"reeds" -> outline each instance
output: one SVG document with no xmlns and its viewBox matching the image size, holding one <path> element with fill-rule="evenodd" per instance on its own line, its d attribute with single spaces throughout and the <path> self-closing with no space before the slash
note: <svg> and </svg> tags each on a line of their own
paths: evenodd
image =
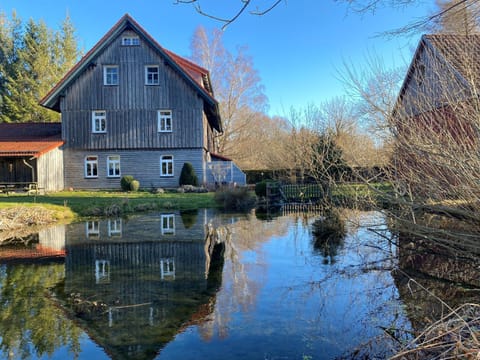
<svg viewBox="0 0 480 360">
<path fill-rule="evenodd" d="M 480 359 L 480 304 L 466 303 L 451 311 L 440 319 L 429 326 L 425 329 L 394 356 L 390 359 L 408 360 L 425 359 Z"/>
</svg>

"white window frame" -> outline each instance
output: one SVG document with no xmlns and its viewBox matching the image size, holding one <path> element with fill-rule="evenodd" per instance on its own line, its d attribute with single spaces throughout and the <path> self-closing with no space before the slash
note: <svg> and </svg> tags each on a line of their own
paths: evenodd
<svg viewBox="0 0 480 360">
<path fill-rule="evenodd" d="M 172 110 L 162 109 L 164 110 L 158 110 L 157 112 L 158 124 L 158 132 L 172 132 L 173 127 L 173 123 Z"/>
<path fill-rule="evenodd" d="M 98 156 L 96 155 L 87 155 L 85 158 L 85 174 L 85 178 L 98 178 Z"/>
<path fill-rule="evenodd" d="M 148 86 L 155 85 L 159 85 L 159 66 L 155 65 L 148 65 L 146 66 L 145 67 L 145 85 L 150 85 Z M 153 70 L 153 69 L 157 70 L 154 72 L 149 70 Z"/>
<path fill-rule="evenodd" d="M 122 46 L 136 46 L 140 45 L 140 41 L 138 36 L 125 36 L 123 37 L 122 38 Z"/>
<path fill-rule="evenodd" d="M 175 262 L 174 258 L 163 258 L 161 259 L 160 260 L 160 266 L 161 278 L 162 280 L 166 280 L 168 278 L 174 280 L 175 280 Z"/>
<path fill-rule="evenodd" d="M 108 155 L 107 158 L 107 177 L 113 178 L 117 178 L 121 176 L 121 167 L 120 162 L 121 160 L 120 155 Z"/>
<path fill-rule="evenodd" d="M 104 81 L 104 85 L 109 86 L 115 86 L 119 84 L 119 69 L 118 65 L 104 65 L 103 72 Z M 115 73 L 111 73 L 110 70 L 115 70 Z"/>
<path fill-rule="evenodd" d="M 99 227 L 100 225 L 98 220 L 89 220 L 91 221 L 86 221 L 85 225 L 86 227 L 86 234 L 87 238 L 90 237 L 94 236 L 97 237 L 100 235 L 100 231 Z"/>
<path fill-rule="evenodd" d="M 104 110 L 95 110 L 93 111 L 92 112 L 92 132 L 95 133 L 105 133 L 107 132 L 106 127 L 106 111 Z"/>
<path fill-rule="evenodd" d="M 110 262 L 109 260 L 101 259 L 97 259 L 99 260 L 95 260 L 95 272 L 96 284 L 106 284 L 110 283 Z"/>
<path fill-rule="evenodd" d="M 174 159 L 173 155 L 162 155 L 160 159 L 160 176 L 163 177 L 173 177 L 174 175 Z M 164 164 L 166 167 L 165 172 L 164 169 Z"/>
<path fill-rule="evenodd" d="M 108 222 L 108 235 L 109 237 L 116 236 L 121 236 L 122 234 L 122 219 L 109 219 Z"/>
<path fill-rule="evenodd" d="M 174 235 L 175 233 L 175 215 L 173 214 L 162 214 L 161 217 L 161 231 L 162 235 Z"/>
</svg>

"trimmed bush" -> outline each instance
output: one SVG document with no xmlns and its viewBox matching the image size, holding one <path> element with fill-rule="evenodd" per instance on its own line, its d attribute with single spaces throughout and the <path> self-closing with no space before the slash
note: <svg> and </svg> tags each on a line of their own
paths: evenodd
<svg viewBox="0 0 480 360">
<path fill-rule="evenodd" d="M 182 168 L 182 170 L 180 175 L 179 184 L 180 186 L 187 185 L 198 186 L 198 179 L 196 175 L 195 171 L 191 163 L 185 162 Z"/>
<path fill-rule="evenodd" d="M 255 194 L 259 197 L 266 197 L 267 182 L 268 183 L 272 183 L 275 181 L 271 180 L 263 180 L 255 185 Z"/>
<path fill-rule="evenodd" d="M 122 177 L 120 182 L 121 188 L 124 191 L 130 191 L 131 189 L 131 183 L 134 179 L 134 177 L 130 175 L 126 175 Z"/>
<path fill-rule="evenodd" d="M 227 211 L 246 211 L 250 210 L 255 207 L 256 202 L 256 198 L 254 194 L 245 187 L 236 187 L 234 188 L 221 188 L 216 191 L 215 196 L 215 201 Z"/>
<path fill-rule="evenodd" d="M 122 177 L 120 182 L 121 188 L 124 191 L 138 191 L 140 186 L 140 184 L 138 180 L 135 180 L 133 176 L 129 175 L 126 175 Z"/>
<path fill-rule="evenodd" d="M 135 192 L 139 190 L 140 186 L 140 184 L 138 180 L 132 180 L 130 184 L 130 190 Z"/>
</svg>

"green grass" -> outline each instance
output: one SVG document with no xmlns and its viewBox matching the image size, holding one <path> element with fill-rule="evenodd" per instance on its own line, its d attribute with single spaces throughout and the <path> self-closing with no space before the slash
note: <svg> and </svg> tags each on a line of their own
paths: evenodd
<svg viewBox="0 0 480 360">
<path fill-rule="evenodd" d="M 0 208 L 13 205 L 40 204 L 47 206 L 54 205 L 70 209 L 77 217 L 81 217 L 109 215 L 118 215 L 137 212 L 160 210 L 166 209 L 173 210 L 188 210 L 193 209 L 218 207 L 214 200 L 214 193 L 174 193 L 154 194 L 147 192 L 133 192 L 129 193 L 121 192 L 93 191 L 75 191 L 71 192 L 65 191 L 51 194 L 34 196 L 21 194 L 17 195 L 12 194 L 8 195 L 0 194 Z"/>
</svg>

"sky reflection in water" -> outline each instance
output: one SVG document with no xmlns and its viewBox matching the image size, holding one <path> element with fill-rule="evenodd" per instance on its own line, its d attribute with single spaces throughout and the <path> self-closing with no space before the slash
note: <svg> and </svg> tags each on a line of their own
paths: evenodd
<svg viewBox="0 0 480 360">
<path fill-rule="evenodd" d="M 318 216 L 304 217 L 282 216 L 269 221 L 258 220 L 255 215 L 241 216 L 221 215 L 205 209 L 195 214 L 151 214 L 130 218 L 75 224 L 48 233 L 64 235 L 66 254 L 64 260 L 57 258 L 55 264 L 42 262 L 37 264 L 10 262 L 2 266 L 2 314 L 0 318 L 3 357 L 28 355 L 33 358 L 67 359 L 77 354 L 80 359 L 122 358 L 197 359 L 331 359 L 351 355 L 358 349 L 371 354 L 387 355 L 390 343 L 382 328 L 408 328 L 392 273 L 395 252 L 384 238 L 366 229 L 383 222 L 379 213 L 346 213 L 346 237 L 332 241 L 314 242 L 311 225 Z M 204 251 L 205 226 L 208 222 L 219 231 L 219 238 L 224 241 L 224 262 L 219 264 L 221 272 L 204 278 L 208 268 Z M 22 320 L 36 318 L 11 307 L 12 299 L 20 303 L 33 296 L 29 306 L 31 315 L 45 314 L 43 321 L 52 324 L 48 330 L 52 340 L 43 344 L 31 334 L 36 331 L 43 335 L 39 324 Z M 62 246 L 60 236 L 55 244 L 52 237 L 47 241 L 52 248 Z M 39 275 L 43 271 L 46 275 L 32 282 L 29 271 Z M 24 291 L 15 290 L 13 284 L 23 282 Z M 10 310 L 17 310 L 18 317 L 11 316 Z M 45 288 L 51 289 L 50 296 L 45 297 Z M 30 248 L 38 247 L 38 238 Z"/>
</svg>

